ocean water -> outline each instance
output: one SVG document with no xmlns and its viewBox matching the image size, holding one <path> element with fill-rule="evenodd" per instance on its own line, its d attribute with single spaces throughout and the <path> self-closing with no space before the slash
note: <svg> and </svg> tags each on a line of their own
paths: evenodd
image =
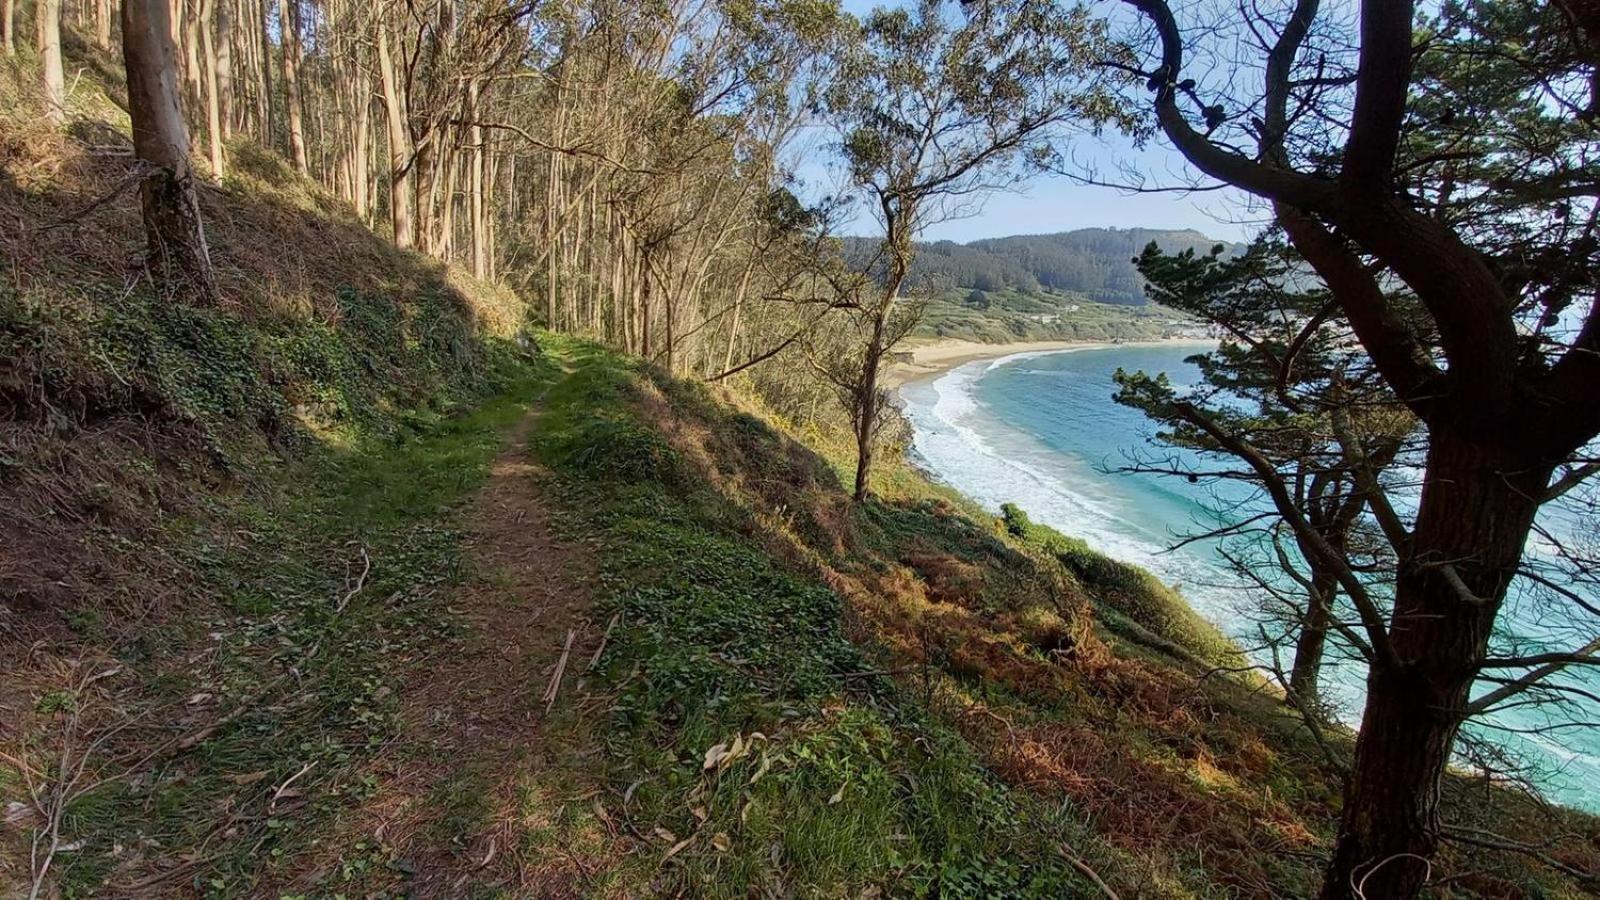
<svg viewBox="0 0 1600 900">
<path fill-rule="evenodd" d="M 1260 591 L 1244 584 L 1231 570 L 1215 541 L 1181 542 L 1216 527 L 1223 517 L 1263 509 L 1262 500 L 1241 484 L 1119 472 L 1132 463 L 1197 462 L 1195 455 L 1158 445 L 1155 426 L 1138 411 L 1114 403 L 1113 373 L 1119 368 L 1165 373 L 1179 387 L 1199 381 L 1198 369 L 1185 359 L 1209 346 L 1165 344 L 1030 353 L 966 364 L 933 379 L 912 383 L 901 390 L 903 409 L 914 427 L 913 458 L 929 472 L 995 512 L 1005 502 L 1016 503 L 1038 521 L 1086 541 L 1106 555 L 1144 567 L 1178 589 L 1199 613 L 1247 646 L 1259 645 Z M 1539 769 L 1539 788 L 1553 800 L 1600 811 L 1600 729 L 1579 728 L 1538 735 L 1522 732 L 1548 724 L 1548 713 L 1532 709 L 1501 713 L 1490 728 L 1477 731 Z M 1360 667 L 1335 661 L 1324 677 L 1324 688 L 1347 721 L 1357 724 L 1362 698 Z M 1511 625 L 1537 637 L 1537 624 L 1521 621 L 1514 603 L 1506 616 Z"/>
</svg>

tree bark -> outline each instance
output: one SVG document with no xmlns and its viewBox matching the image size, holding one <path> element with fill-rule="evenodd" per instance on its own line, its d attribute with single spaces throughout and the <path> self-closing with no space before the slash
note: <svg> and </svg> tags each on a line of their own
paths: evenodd
<svg viewBox="0 0 1600 900">
<path fill-rule="evenodd" d="M 15 22 L 16 0 L 0 0 L 0 48 L 7 56 L 15 54 Z"/>
<path fill-rule="evenodd" d="M 468 136 L 471 149 L 469 155 L 469 225 L 472 259 L 472 270 L 476 278 L 488 278 L 486 225 L 485 218 L 485 172 L 484 131 L 479 123 L 480 89 L 475 79 L 469 86 L 468 102 L 469 118 L 472 123 Z"/>
<path fill-rule="evenodd" d="M 1413 897 L 1421 890 L 1439 840 L 1438 792 L 1476 673 L 1485 654 L 1496 614 L 1512 579 L 1554 465 L 1531 460 L 1505 436 L 1432 427 L 1426 477 L 1409 556 L 1401 560 L 1390 630 L 1396 662 L 1376 661 L 1369 671 L 1366 703 L 1351 777 L 1346 789 L 1340 830 L 1322 891 L 1323 900 Z M 1449 565 L 1472 596 L 1465 597 L 1446 574 Z"/>
<path fill-rule="evenodd" d="M 1337 590 L 1336 574 L 1313 561 L 1312 565 L 1311 588 L 1306 616 L 1300 626 L 1296 641 L 1295 656 L 1290 675 L 1289 688 L 1295 702 L 1306 716 L 1315 715 L 1319 698 L 1319 684 L 1328 630 L 1332 622 L 1332 606 Z"/>
<path fill-rule="evenodd" d="M 96 44 L 102 51 L 110 51 L 112 47 L 112 6 L 110 0 L 95 0 L 95 28 Z"/>
<path fill-rule="evenodd" d="M 183 18 L 178 32 L 182 37 L 179 49 L 183 52 L 182 74 L 186 92 L 184 109 L 197 120 L 204 115 L 204 72 L 200 58 L 200 36 L 203 26 L 203 17 L 199 7 L 201 0 L 194 0 L 192 7 L 183 0 L 173 0 L 174 5 L 181 9 Z"/>
<path fill-rule="evenodd" d="M 224 141 L 232 136 L 237 115 L 235 99 L 236 90 L 233 51 L 235 40 L 234 18 L 231 6 L 232 0 L 210 0 L 215 6 L 213 25 L 216 43 L 214 57 L 221 132 Z"/>
<path fill-rule="evenodd" d="M 168 10 L 165 0 L 124 0 L 122 7 L 123 52 L 136 157 L 152 170 L 140 187 L 151 269 L 182 285 L 208 303 L 216 298 L 211 264 L 189 159 L 189 138 L 180 107 Z"/>
<path fill-rule="evenodd" d="M 201 0 L 197 18 L 201 39 L 205 69 L 206 101 L 205 105 L 210 162 L 213 178 L 220 182 L 224 175 L 223 122 L 218 58 L 214 30 L 218 0 Z"/>
<path fill-rule="evenodd" d="M 283 0 L 282 42 L 283 62 L 283 77 L 285 85 L 289 147 L 292 159 L 298 171 L 303 175 L 309 175 L 309 166 L 303 126 L 303 115 L 299 79 L 299 66 L 301 59 L 300 17 L 299 0 Z"/>
<path fill-rule="evenodd" d="M 386 27 L 380 19 L 377 28 L 378 61 L 387 116 L 390 171 L 390 211 L 395 243 L 402 248 L 411 248 L 414 243 L 412 220 L 412 207 L 409 140 L 398 82 Z"/>
<path fill-rule="evenodd" d="M 881 364 L 881 358 L 875 354 L 876 346 L 868 349 L 868 361 L 865 367 L 861 395 L 858 399 L 855 429 L 857 448 L 857 466 L 853 488 L 853 500 L 858 503 L 864 502 L 870 494 L 870 480 L 875 457 L 874 424 L 878 414 L 877 397 L 878 370 Z"/>
<path fill-rule="evenodd" d="M 257 3 L 258 21 L 259 26 L 255 38 L 259 55 L 256 71 L 258 79 L 257 111 L 261 121 L 259 139 L 269 146 L 275 144 L 272 76 L 271 45 L 269 37 L 269 21 L 271 0 L 251 0 Z"/>
<path fill-rule="evenodd" d="M 64 74 L 60 28 L 62 8 L 61 0 L 39 0 L 36 11 L 38 19 L 38 35 L 45 114 L 48 121 L 57 126 L 64 124 L 66 119 Z"/>
</svg>

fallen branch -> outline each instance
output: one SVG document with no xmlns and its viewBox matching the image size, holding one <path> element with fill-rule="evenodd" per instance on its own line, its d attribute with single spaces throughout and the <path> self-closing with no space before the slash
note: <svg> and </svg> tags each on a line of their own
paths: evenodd
<svg viewBox="0 0 1600 900">
<path fill-rule="evenodd" d="M 101 208 L 115 200 L 156 171 L 159 167 L 144 161 L 139 161 L 125 177 L 108 193 L 92 201 L 86 206 L 62 219 L 35 228 L 33 234 L 40 234 L 80 222 Z"/>
<path fill-rule="evenodd" d="M 599 645 L 595 651 L 584 671 L 584 675 L 593 670 L 598 664 L 607 645 L 611 635 L 620 618 L 620 612 L 612 616 L 604 632 Z"/>
<path fill-rule="evenodd" d="M 349 588 L 336 607 L 336 614 L 344 611 L 350 601 L 364 589 L 372 567 L 371 560 L 366 548 L 362 546 L 360 550 L 363 562 L 363 568 L 353 587 Z M 345 583 L 349 584 L 348 571 Z"/>
<path fill-rule="evenodd" d="M 1070 852 L 1065 844 L 1058 845 L 1058 851 L 1066 861 L 1092 881 L 1111 900 L 1120 900 L 1119 896 L 1100 876 L 1097 872 L 1080 859 Z"/>
<path fill-rule="evenodd" d="M 551 711 L 556 700 L 570 655 L 576 633 L 575 629 L 569 629 L 563 650 L 552 675 L 551 680 L 544 694 L 546 716 Z"/>
</svg>

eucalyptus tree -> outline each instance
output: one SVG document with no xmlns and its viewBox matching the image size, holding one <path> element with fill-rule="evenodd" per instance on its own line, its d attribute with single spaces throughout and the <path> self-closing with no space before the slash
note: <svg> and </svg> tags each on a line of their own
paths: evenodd
<svg viewBox="0 0 1600 900">
<path fill-rule="evenodd" d="M 857 350 L 815 361 L 821 373 L 836 386 L 850 419 L 856 446 L 855 500 L 864 501 L 869 493 L 875 447 L 888 401 L 879 379 L 890 352 L 918 323 L 918 305 L 900 302 L 914 254 L 914 239 L 930 225 L 971 211 L 984 194 L 1010 185 L 1051 161 L 1054 143 L 1069 129 L 1097 126 L 1117 114 L 1094 63 L 1104 54 L 1104 29 L 1081 8 L 1047 0 L 996 0 L 967 4 L 959 14 L 937 0 L 919 0 L 904 7 L 877 9 L 866 16 L 839 63 L 839 78 L 826 96 L 823 113 L 840 138 L 839 149 L 851 188 L 878 229 L 871 259 L 842 291 Z"/>
<path fill-rule="evenodd" d="M 36 0 L 37 37 L 42 90 L 45 108 L 45 116 L 48 121 L 58 126 L 64 123 L 66 118 L 65 93 L 61 30 L 62 0 Z"/>
<path fill-rule="evenodd" d="M 141 199 L 151 268 L 204 300 L 215 299 L 211 263 L 196 192 L 187 130 L 180 108 L 166 0 L 123 0 L 121 16 L 124 60 L 128 87 L 128 105 L 136 158 L 148 169 L 141 186 Z"/>
<path fill-rule="evenodd" d="M 1409 0 L 1363 0 L 1353 34 L 1340 10 L 1301 0 L 1276 13 L 1249 6 L 1185 28 L 1167 0 L 1123 0 L 1142 14 L 1147 50 L 1121 63 L 1144 76 L 1160 131 L 1201 172 L 1270 201 L 1291 242 L 1324 282 L 1380 376 L 1426 430 L 1425 472 L 1414 515 L 1397 515 L 1374 494 L 1367 498 L 1396 556 L 1392 608 L 1360 610 L 1360 634 L 1373 651 L 1362 723 L 1336 843 L 1323 888 L 1324 898 L 1415 896 L 1427 879 L 1442 831 L 1438 792 L 1462 723 L 1521 689 L 1550 682 L 1563 667 L 1593 664 L 1596 641 L 1523 657 L 1492 657 L 1490 643 L 1510 589 L 1529 574 L 1525 550 L 1541 509 L 1597 471 L 1592 443 L 1600 429 L 1600 312 L 1594 169 L 1600 24 L 1568 5 L 1509 0 L 1443 4 L 1419 32 L 1417 5 Z M 1336 550 L 1307 530 L 1307 543 L 1352 587 L 1360 580 Z M 1204 77 L 1209 63 L 1236 52 L 1258 55 L 1221 67 L 1227 77 Z M 1579 610 L 1596 605 L 1557 583 Z M 1475 695 L 1486 677 L 1500 686 Z M 1251 463 L 1267 479 L 1271 465 Z"/>
</svg>

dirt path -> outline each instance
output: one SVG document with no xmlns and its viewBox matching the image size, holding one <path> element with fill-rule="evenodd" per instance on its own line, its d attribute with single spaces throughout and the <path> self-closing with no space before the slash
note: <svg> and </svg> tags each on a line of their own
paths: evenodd
<svg viewBox="0 0 1600 900">
<path fill-rule="evenodd" d="M 573 639 L 553 717 L 560 721 L 574 700 L 583 670 L 600 643 L 604 625 L 591 620 L 593 551 L 555 537 L 551 511 L 540 487 L 546 473 L 532 460 L 527 443 L 538 423 L 535 410 L 520 423 L 493 464 L 488 482 L 468 511 L 471 574 L 452 605 L 467 630 L 458 645 L 436 658 L 404 688 L 402 737 L 384 755 L 380 789 L 365 829 L 398 855 L 394 865 L 407 875 L 405 891 L 413 897 L 455 897 L 494 887 L 513 890 L 517 896 L 575 896 L 586 873 L 582 862 L 528 861 L 518 852 L 528 830 L 542 827 L 536 801 L 542 777 L 566 760 L 570 727 L 552 726 L 544 697 L 571 633 Z"/>
</svg>

